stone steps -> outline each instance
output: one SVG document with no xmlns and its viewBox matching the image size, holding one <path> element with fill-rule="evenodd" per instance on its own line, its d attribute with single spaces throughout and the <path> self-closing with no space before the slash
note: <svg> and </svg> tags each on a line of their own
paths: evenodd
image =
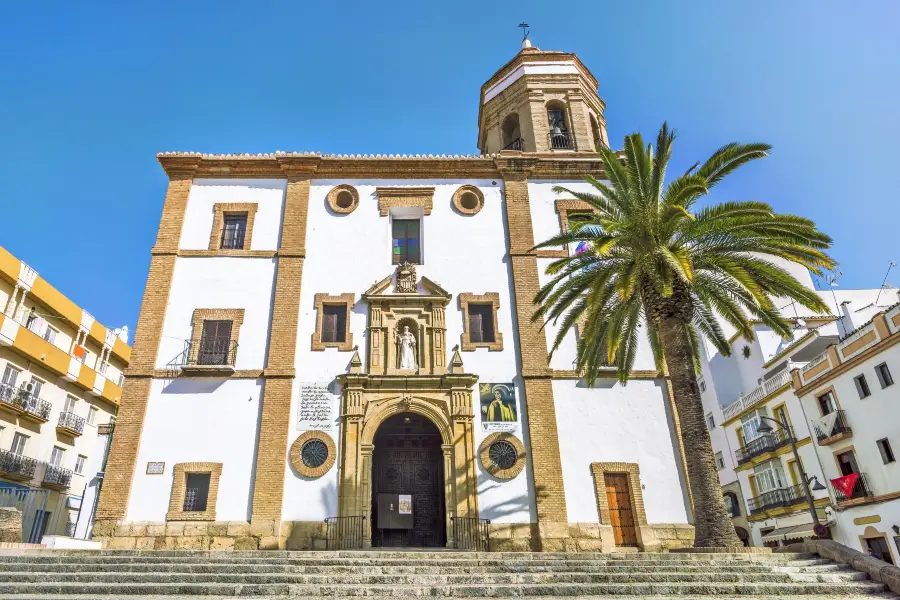
<svg viewBox="0 0 900 600">
<path fill-rule="evenodd" d="M 317 552 L 101 551 L 29 551 L 14 553 L 0 552 L 0 598 L 39 599 L 118 598 L 229 598 L 248 595 L 257 598 L 345 598 L 360 597 L 406 599 L 427 597 L 528 598 L 748 598 L 789 597 L 826 599 L 896 598 L 885 586 L 856 571 L 810 554 L 572 554 L 441 552 Z"/>
</svg>

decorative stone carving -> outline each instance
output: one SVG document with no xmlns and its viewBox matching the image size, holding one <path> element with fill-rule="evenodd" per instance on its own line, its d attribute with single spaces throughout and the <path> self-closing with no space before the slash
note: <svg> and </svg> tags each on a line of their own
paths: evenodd
<svg viewBox="0 0 900 600">
<path fill-rule="evenodd" d="M 403 325 L 401 330 L 397 336 L 397 351 L 399 362 L 399 368 L 402 370 L 416 370 L 418 366 L 416 358 L 417 350 L 416 338 L 414 334 L 410 332 L 408 325 Z"/>
<path fill-rule="evenodd" d="M 409 262 L 405 262 L 397 266 L 396 273 L 395 293 L 417 293 L 416 265 Z"/>
</svg>

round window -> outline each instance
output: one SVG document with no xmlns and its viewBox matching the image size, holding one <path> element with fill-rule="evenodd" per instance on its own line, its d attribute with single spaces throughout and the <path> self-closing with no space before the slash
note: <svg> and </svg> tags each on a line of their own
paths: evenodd
<svg viewBox="0 0 900 600">
<path fill-rule="evenodd" d="M 326 461 L 328 457 L 328 449 L 325 443 L 318 439 L 311 439 L 302 446 L 301 453 L 301 458 L 304 465 L 309 468 L 317 468 L 323 465 Z"/>
<path fill-rule="evenodd" d="M 343 209 L 348 209 L 353 206 L 354 200 L 353 196 L 348 190 L 343 190 L 337 194 L 336 202 L 337 206 Z"/>
<path fill-rule="evenodd" d="M 460 199 L 461 206 L 467 210 L 474 210 L 478 208 L 479 202 L 478 197 L 472 192 L 468 191 L 463 193 Z"/>
<path fill-rule="evenodd" d="M 514 466 L 518 458 L 516 449 L 510 442 L 503 440 L 498 440 L 489 446 L 489 457 L 493 464 L 502 469 L 509 469 Z"/>
</svg>

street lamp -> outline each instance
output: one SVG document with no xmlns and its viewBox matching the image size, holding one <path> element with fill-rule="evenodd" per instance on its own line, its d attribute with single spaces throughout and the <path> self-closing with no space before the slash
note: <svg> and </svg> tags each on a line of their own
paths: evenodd
<svg viewBox="0 0 900 600">
<path fill-rule="evenodd" d="M 794 458 L 798 467 L 803 484 L 808 506 L 814 525 L 814 530 L 820 530 L 821 524 L 815 506 L 811 491 L 821 491 L 826 489 L 818 480 L 815 476 L 808 478 L 802 464 L 799 455 L 795 437 L 789 427 L 774 419 L 759 414 L 761 421 L 757 429 L 759 433 L 764 434 L 772 433 L 774 429 L 767 421 L 774 423 L 783 429 L 786 433 L 792 447 Z M 810 488 L 810 481 L 815 481 L 814 485 Z"/>
</svg>

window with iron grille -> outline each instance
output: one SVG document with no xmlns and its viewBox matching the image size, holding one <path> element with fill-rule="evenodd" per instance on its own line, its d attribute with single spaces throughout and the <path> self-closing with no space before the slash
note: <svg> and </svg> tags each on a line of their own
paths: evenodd
<svg viewBox="0 0 900 600">
<path fill-rule="evenodd" d="M 183 508 L 183 512 L 203 512 L 207 510 L 207 506 L 211 474 L 209 473 L 190 473 L 186 475 L 186 485 L 185 498 Z"/>
<path fill-rule="evenodd" d="M 721 451 L 715 453 L 715 458 L 718 471 L 719 470 L 725 469 L 725 465 L 723 453 Z"/>
<path fill-rule="evenodd" d="M 493 317 L 493 304 L 478 304 L 470 303 L 468 306 L 469 330 L 469 340 L 473 343 L 491 343 L 495 342 L 495 337 Z"/>
<path fill-rule="evenodd" d="M 887 438 L 883 438 L 876 442 L 884 464 L 895 462 L 895 457 L 892 450 L 889 440 Z"/>
<path fill-rule="evenodd" d="M 392 264 L 401 264 L 405 262 L 409 262 L 415 264 L 421 264 L 421 250 L 420 246 L 421 238 L 420 223 L 418 219 L 411 220 L 401 219 L 394 219 L 392 223 L 392 237 L 393 241 L 392 254 Z"/>
<path fill-rule="evenodd" d="M 224 215 L 224 225 L 220 247 L 223 249 L 243 249 L 248 217 L 247 213 L 230 213 Z"/>
<path fill-rule="evenodd" d="M 875 367 L 876 374 L 878 378 L 880 384 L 882 388 L 886 388 L 894 383 L 889 369 L 886 363 L 881 363 Z"/>
<path fill-rule="evenodd" d="M 346 341 L 346 322 L 347 310 L 346 305 L 339 305 L 323 304 L 322 343 L 342 343 Z"/>
<path fill-rule="evenodd" d="M 199 349 L 197 356 L 198 364 L 211 365 L 221 365 L 228 364 L 232 327 L 233 323 L 229 320 L 204 320 Z"/>
<path fill-rule="evenodd" d="M 860 375 L 854 378 L 854 382 L 860 398 L 861 399 L 865 398 L 871 395 L 871 392 L 866 380 L 865 375 Z"/>
</svg>

